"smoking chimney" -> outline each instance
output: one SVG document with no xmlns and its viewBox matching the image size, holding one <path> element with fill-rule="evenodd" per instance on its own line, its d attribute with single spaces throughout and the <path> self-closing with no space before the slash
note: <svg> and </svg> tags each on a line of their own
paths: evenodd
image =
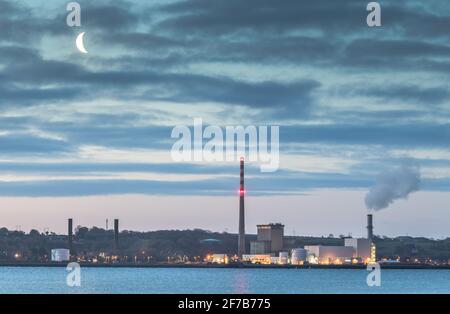
<svg viewBox="0 0 450 314">
<path fill-rule="evenodd" d="M 372 242 L 373 236 L 373 218 L 372 214 L 368 214 L 367 217 L 367 230 L 368 232 L 367 237 L 370 242 Z"/>
<path fill-rule="evenodd" d="M 114 244 L 115 250 L 118 250 L 119 248 L 119 219 L 114 219 Z"/>
<path fill-rule="evenodd" d="M 239 204 L 239 225 L 238 248 L 238 254 L 242 259 L 242 255 L 245 254 L 245 221 L 244 198 L 245 193 L 244 182 L 244 159 L 243 156 L 240 160 L 240 184 L 239 197 L 240 195 Z"/>
<path fill-rule="evenodd" d="M 74 219 L 70 218 L 68 220 L 68 242 L 70 255 L 74 254 L 73 253 L 73 220 Z"/>
</svg>

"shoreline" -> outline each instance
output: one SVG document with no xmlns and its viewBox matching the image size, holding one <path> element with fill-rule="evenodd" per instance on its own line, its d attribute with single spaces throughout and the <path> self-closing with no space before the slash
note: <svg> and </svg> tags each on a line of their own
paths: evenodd
<svg viewBox="0 0 450 314">
<path fill-rule="evenodd" d="M 254 269 L 357 269 L 367 269 L 367 265 L 296 265 L 269 265 L 247 264 L 228 264 L 224 265 L 220 264 L 174 264 L 162 263 L 146 264 L 124 263 L 111 264 L 97 263 L 79 263 L 81 267 L 98 268 L 203 268 Z M 380 264 L 381 269 L 413 269 L 446 270 L 450 270 L 450 265 L 432 265 L 410 264 Z M 67 267 L 68 262 L 47 262 L 43 263 L 37 262 L 0 262 L 0 267 Z"/>
</svg>

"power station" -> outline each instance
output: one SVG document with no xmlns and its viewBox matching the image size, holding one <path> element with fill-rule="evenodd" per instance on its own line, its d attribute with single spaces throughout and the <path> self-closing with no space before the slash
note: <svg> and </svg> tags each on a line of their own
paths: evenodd
<svg viewBox="0 0 450 314">
<path fill-rule="evenodd" d="M 367 238 L 345 238 L 343 245 L 305 245 L 304 248 L 295 248 L 291 249 L 291 260 L 289 257 L 288 247 L 285 247 L 284 230 L 284 225 L 280 223 L 258 224 L 256 240 L 250 241 L 250 254 L 247 253 L 246 245 L 245 224 L 245 195 L 246 193 L 244 179 L 245 175 L 245 161 L 243 157 L 240 160 L 239 210 L 238 232 L 238 254 L 237 258 L 241 261 L 262 264 L 286 264 L 290 261 L 293 264 L 297 265 L 305 263 L 316 264 L 372 263 L 376 261 L 376 248 L 373 242 L 373 214 L 367 214 Z M 76 254 L 73 249 L 73 218 L 68 218 L 68 249 L 56 249 L 52 250 L 52 261 L 66 261 Z M 120 251 L 119 240 L 119 219 L 114 219 L 114 250 L 116 255 Z M 225 254 L 211 254 L 210 261 L 217 263 L 228 263 L 228 256 Z M 106 220 L 106 231 L 108 228 L 108 220 Z"/>
<path fill-rule="evenodd" d="M 257 225 L 257 241 L 250 241 L 250 254 L 256 254 L 277 253 L 283 250 L 284 226 L 280 223 L 273 223 L 267 224 Z"/>
<path fill-rule="evenodd" d="M 283 241 L 284 235 L 284 227 L 281 223 L 257 225 L 257 240 L 250 242 L 250 254 L 246 254 L 245 231 L 245 192 L 244 175 L 245 171 L 244 166 L 244 157 L 240 158 L 240 180 L 239 197 L 238 256 L 241 261 L 247 261 L 259 263 L 272 263 L 276 259 L 278 264 L 283 261 L 288 253 L 283 251 L 284 245 Z M 372 214 L 367 214 L 367 238 L 354 239 L 352 238 L 345 239 L 343 246 L 308 245 L 301 249 L 306 253 L 302 255 L 310 257 L 308 262 L 315 263 L 332 263 L 357 262 L 368 263 L 376 260 L 376 256 L 375 246 L 373 242 L 373 218 Z M 294 255 L 295 259 L 299 260 L 298 253 L 301 251 L 299 247 Z M 274 258 L 274 254 L 279 254 L 279 258 Z"/>
</svg>

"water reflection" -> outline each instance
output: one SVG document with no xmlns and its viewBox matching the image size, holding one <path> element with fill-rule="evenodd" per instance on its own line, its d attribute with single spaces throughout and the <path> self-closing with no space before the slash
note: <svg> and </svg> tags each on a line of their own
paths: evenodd
<svg viewBox="0 0 450 314">
<path fill-rule="evenodd" d="M 233 293 L 240 294 L 250 293 L 249 292 L 249 282 L 250 280 L 247 272 L 243 271 L 238 271 L 233 274 Z"/>
</svg>

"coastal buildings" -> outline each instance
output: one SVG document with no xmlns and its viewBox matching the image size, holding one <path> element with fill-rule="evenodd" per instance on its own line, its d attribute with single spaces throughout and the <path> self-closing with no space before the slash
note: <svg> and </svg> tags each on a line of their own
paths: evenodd
<svg viewBox="0 0 450 314">
<path fill-rule="evenodd" d="M 308 262 L 312 264 L 342 264 L 345 260 L 350 259 L 354 256 L 354 247 L 338 246 L 333 246 L 313 245 L 310 246 L 305 246 L 305 249 L 308 253 Z"/>
<path fill-rule="evenodd" d="M 256 241 L 251 241 L 250 246 L 250 253 L 241 260 L 245 262 L 267 264 L 285 264 L 290 263 L 297 265 L 307 262 L 311 264 L 344 264 L 348 263 L 355 264 L 366 264 L 376 262 L 376 249 L 373 240 L 373 219 L 371 214 L 367 216 L 368 226 L 367 224 L 368 238 L 347 238 L 343 239 L 343 245 L 307 245 L 302 248 L 298 248 L 291 250 L 290 257 L 287 252 L 283 252 L 284 244 L 284 225 L 280 223 L 262 224 L 257 226 L 257 237 Z"/>
<path fill-rule="evenodd" d="M 344 238 L 344 246 L 328 246 L 316 245 L 304 246 L 308 253 L 308 259 L 309 263 L 318 264 L 330 264 L 353 263 L 362 263 L 367 264 L 376 262 L 376 248 L 373 242 L 373 216 L 369 213 L 367 216 L 367 238 Z"/>
<path fill-rule="evenodd" d="M 207 256 L 205 260 L 205 261 L 209 263 L 220 264 L 228 264 L 229 260 L 229 258 L 227 254 L 212 254 Z"/>
<path fill-rule="evenodd" d="M 368 239 L 360 238 L 359 239 L 355 238 L 346 238 L 344 243 L 345 247 L 351 247 L 354 249 L 354 253 L 353 257 L 355 258 L 359 258 L 363 261 L 368 263 L 371 259 L 371 243 Z"/>
<path fill-rule="evenodd" d="M 65 262 L 70 260 L 70 253 L 69 249 L 52 249 L 51 252 L 51 261 L 54 262 Z"/>
<path fill-rule="evenodd" d="M 262 241 L 256 240 L 258 241 L 251 241 L 250 244 L 250 254 L 263 254 L 270 253 L 271 251 L 271 242 L 269 241 Z"/>
<path fill-rule="evenodd" d="M 282 252 L 284 241 L 283 243 L 284 233 L 284 225 L 280 223 L 272 223 L 268 224 L 263 224 L 257 225 L 257 239 L 250 242 L 250 254 L 246 254 L 242 256 L 242 261 L 259 264 L 270 264 L 282 262 L 283 263 L 287 263 L 288 257 L 288 252 Z"/>
<path fill-rule="evenodd" d="M 244 254 L 242 257 L 242 261 L 245 262 L 254 264 L 258 264 L 267 265 L 272 264 L 273 260 L 272 259 L 273 255 L 271 254 Z"/>
<path fill-rule="evenodd" d="M 376 261 L 376 251 L 373 242 L 373 218 L 371 214 L 367 215 L 367 230 L 368 234 L 367 239 L 356 239 L 350 238 L 344 239 L 344 245 L 340 246 L 310 245 L 291 251 L 290 258 L 288 252 L 283 252 L 284 244 L 284 225 L 280 223 L 261 224 L 257 225 L 257 235 L 256 240 L 250 242 L 250 254 L 245 254 L 245 225 L 244 198 L 245 194 L 244 177 L 244 159 L 241 157 L 240 164 L 239 214 L 238 256 L 242 262 L 262 264 L 286 264 L 290 261 L 291 263 L 298 264 L 306 262 L 317 264 L 367 263 Z"/>
<path fill-rule="evenodd" d="M 270 224 L 265 224 L 257 225 L 257 241 L 253 241 L 251 244 L 251 248 L 254 247 L 254 252 L 251 254 L 257 254 L 261 252 L 255 252 L 261 250 L 261 248 L 265 250 L 260 253 L 275 253 L 281 251 L 283 248 L 284 226 L 280 223 L 272 223 Z"/>
<path fill-rule="evenodd" d="M 71 260 L 83 263 L 110 264 L 152 264 L 167 263 L 171 264 L 194 263 L 203 264 L 207 254 L 222 253 L 228 256 L 230 264 L 239 262 L 236 252 L 237 234 L 213 232 L 203 230 L 143 231 L 121 231 L 120 236 L 120 253 L 114 252 L 114 231 L 95 227 L 90 228 L 79 226 L 74 231 L 74 238 L 73 242 L 74 252 Z M 396 238 L 376 238 L 377 261 L 388 263 L 423 265 L 439 266 L 448 264 L 450 238 L 435 240 L 423 238 L 400 237 Z M 62 234 L 32 232 L 28 233 L 0 228 L 0 263 L 16 263 L 25 262 L 42 263 L 51 262 L 51 249 L 67 248 L 67 231 Z M 288 263 L 294 265 L 310 264 L 306 259 L 307 252 L 303 245 L 345 246 L 345 239 L 325 237 L 285 236 L 283 252 L 290 251 Z M 275 253 L 267 256 L 258 256 L 254 258 L 255 263 L 259 263 L 263 257 L 263 263 L 278 264 L 280 255 Z M 350 263 L 364 265 L 363 260 L 353 259 L 349 261 L 338 261 L 344 264 Z M 204 239 L 214 239 L 214 241 L 205 241 L 209 244 L 204 244 Z M 246 235 L 252 238 L 256 240 L 256 235 Z M 62 223 L 67 227 L 67 218 Z"/>
</svg>

